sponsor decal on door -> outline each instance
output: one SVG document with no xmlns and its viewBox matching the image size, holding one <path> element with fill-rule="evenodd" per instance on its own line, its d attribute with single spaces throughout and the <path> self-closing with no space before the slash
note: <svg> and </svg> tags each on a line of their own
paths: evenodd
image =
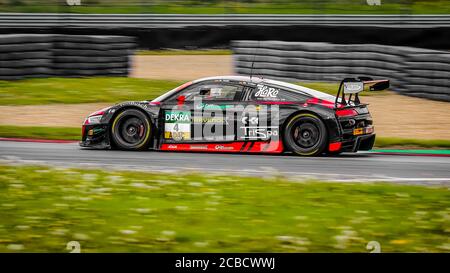
<svg viewBox="0 0 450 273">
<path fill-rule="evenodd" d="M 164 135 L 165 139 L 172 139 L 178 141 L 187 140 L 191 140 L 191 115 L 190 111 L 178 111 L 175 110 L 171 111 L 165 111 L 165 122 Z"/>
</svg>

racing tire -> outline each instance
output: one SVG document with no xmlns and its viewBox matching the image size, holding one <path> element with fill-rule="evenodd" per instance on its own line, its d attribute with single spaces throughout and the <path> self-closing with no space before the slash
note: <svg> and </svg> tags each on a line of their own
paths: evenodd
<svg viewBox="0 0 450 273">
<path fill-rule="evenodd" d="M 152 135 L 152 128 L 151 123 L 148 117 L 141 111 L 134 109 L 128 109 L 118 114 L 114 119 L 111 128 L 111 138 L 112 142 L 116 148 L 123 150 L 143 150 L 147 149 L 150 143 Z"/>
<path fill-rule="evenodd" d="M 289 150 L 298 155 L 305 156 L 316 156 L 322 154 L 327 144 L 327 131 L 325 125 L 320 118 L 313 114 L 309 113 L 299 113 L 289 120 L 284 130 L 283 139 L 284 139 L 284 143 Z"/>
<path fill-rule="evenodd" d="M 0 44 L 14 44 L 33 43 L 48 43 L 53 41 L 53 39 L 54 35 L 52 34 L 3 34 L 0 40 Z"/>
<path fill-rule="evenodd" d="M 52 58 L 51 52 L 47 51 L 37 51 L 33 52 L 12 52 L 1 54 L 0 55 L 0 60 L 4 61 L 7 60 L 18 60 L 39 59 L 47 59 L 51 60 Z"/>
<path fill-rule="evenodd" d="M 73 56 L 55 56 L 52 60 L 56 63 L 107 63 L 111 62 L 118 63 L 128 63 L 129 59 L 128 56 L 108 57 L 95 57 Z"/>
<path fill-rule="evenodd" d="M 85 35 L 65 35 L 61 34 L 63 35 L 55 35 L 54 40 L 55 41 L 60 42 L 83 43 L 91 43 L 93 44 L 98 43 L 102 44 L 121 43 L 134 43 L 135 39 L 134 37 L 130 36 L 111 36 L 103 35 L 99 36 Z"/>
<path fill-rule="evenodd" d="M 51 50 L 53 51 L 54 56 L 79 56 L 102 57 L 106 57 L 110 56 L 114 57 L 121 56 L 132 55 L 132 51 L 130 50 L 123 50 L 119 49 L 111 50 L 95 50 L 73 49 L 57 49 L 59 48 Z"/>
<path fill-rule="evenodd" d="M 102 69 L 117 68 L 121 68 L 128 67 L 128 63 L 126 62 L 118 62 L 116 63 L 112 62 L 108 62 L 106 63 L 55 63 L 53 64 L 53 68 L 58 69 L 78 69 L 82 70 L 87 69 Z"/>
<path fill-rule="evenodd" d="M 11 52 L 18 52 L 37 51 L 46 51 L 51 49 L 53 44 L 49 43 L 25 43 L 23 44 L 6 44 L 0 45 L 0 52 L 3 54 Z"/>
</svg>

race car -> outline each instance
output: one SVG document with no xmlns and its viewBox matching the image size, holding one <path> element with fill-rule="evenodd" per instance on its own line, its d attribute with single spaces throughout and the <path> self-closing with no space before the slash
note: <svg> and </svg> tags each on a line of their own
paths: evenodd
<svg viewBox="0 0 450 273">
<path fill-rule="evenodd" d="M 85 120 L 82 126 L 82 140 L 79 146 L 106 149 L 211 152 L 244 153 L 281 153 L 288 152 L 303 156 L 312 156 L 369 150 L 373 147 L 375 139 L 373 121 L 366 104 L 361 103 L 358 94 L 369 87 L 371 91 L 383 90 L 389 87 L 389 80 L 375 80 L 365 77 L 343 79 L 340 83 L 337 95 L 333 96 L 313 89 L 281 81 L 249 76 L 219 76 L 199 79 L 184 84 L 152 100 L 123 102 L 90 114 Z"/>
</svg>

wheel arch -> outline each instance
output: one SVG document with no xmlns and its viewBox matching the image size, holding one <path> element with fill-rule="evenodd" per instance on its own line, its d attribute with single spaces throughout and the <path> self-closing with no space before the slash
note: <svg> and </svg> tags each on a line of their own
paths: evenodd
<svg viewBox="0 0 450 273">
<path fill-rule="evenodd" d="M 125 105 L 115 109 L 115 110 L 113 114 L 111 116 L 108 122 L 108 123 L 111 127 L 112 123 L 117 116 L 118 115 L 122 112 L 126 110 L 133 109 L 143 112 L 149 119 L 151 121 L 152 127 L 154 123 L 154 117 L 153 117 L 143 108 L 136 105 Z"/>
<path fill-rule="evenodd" d="M 326 144 L 325 150 L 326 150 L 330 141 L 330 130 L 329 126 L 324 117 L 320 113 L 313 111 L 305 109 L 302 109 L 295 111 L 288 116 L 287 116 L 285 120 L 280 128 L 280 138 L 286 151 L 288 150 L 285 135 L 285 130 L 291 120 L 292 120 L 297 116 L 303 114 L 308 114 L 318 118 L 324 125 L 326 132 L 327 137 L 326 141 L 327 145 Z"/>
<path fill-rule="evenodd" d="M 324 124 L 327 131 L 327 135 L 329 133 L 330 129 L 327 123 L 322 115 L 314 111 L 309 110 L 305 109 L 303 109 L 295 111 L 288 116 L 287 116 L 280 129 L 283 139 L 284 139 L 284 134 L 283 136 L 286 127 L 293 118 L 298 115 L 303 114 L 311 114 L 315 116 L 321 120 Z"/>
</svg>

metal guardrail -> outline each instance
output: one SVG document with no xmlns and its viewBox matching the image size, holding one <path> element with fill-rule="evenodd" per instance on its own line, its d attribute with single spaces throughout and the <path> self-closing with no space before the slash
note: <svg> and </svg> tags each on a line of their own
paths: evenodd
<svg viewBox="0 0 450 273">
<path fill-rule="evenodd" d="M 450 15 L 267 15 L 235 14 L 213 15 L 181 14 L 84 14 L 62 13 L 0 13 L 0 28 L 46 28 L 50 27 L 61 28 L 67 27 L 96 28 L 114 27 L 119 28 L 154 28 L 169 27 L 174 28 L 192 26 L 222 26 L 245 25 L 282 26 L 282 25 L 347 26 L 368 26 L 398 28 L 406 27 L 411 28 L 421 28 L 450 27 Z"/>
</svg>

